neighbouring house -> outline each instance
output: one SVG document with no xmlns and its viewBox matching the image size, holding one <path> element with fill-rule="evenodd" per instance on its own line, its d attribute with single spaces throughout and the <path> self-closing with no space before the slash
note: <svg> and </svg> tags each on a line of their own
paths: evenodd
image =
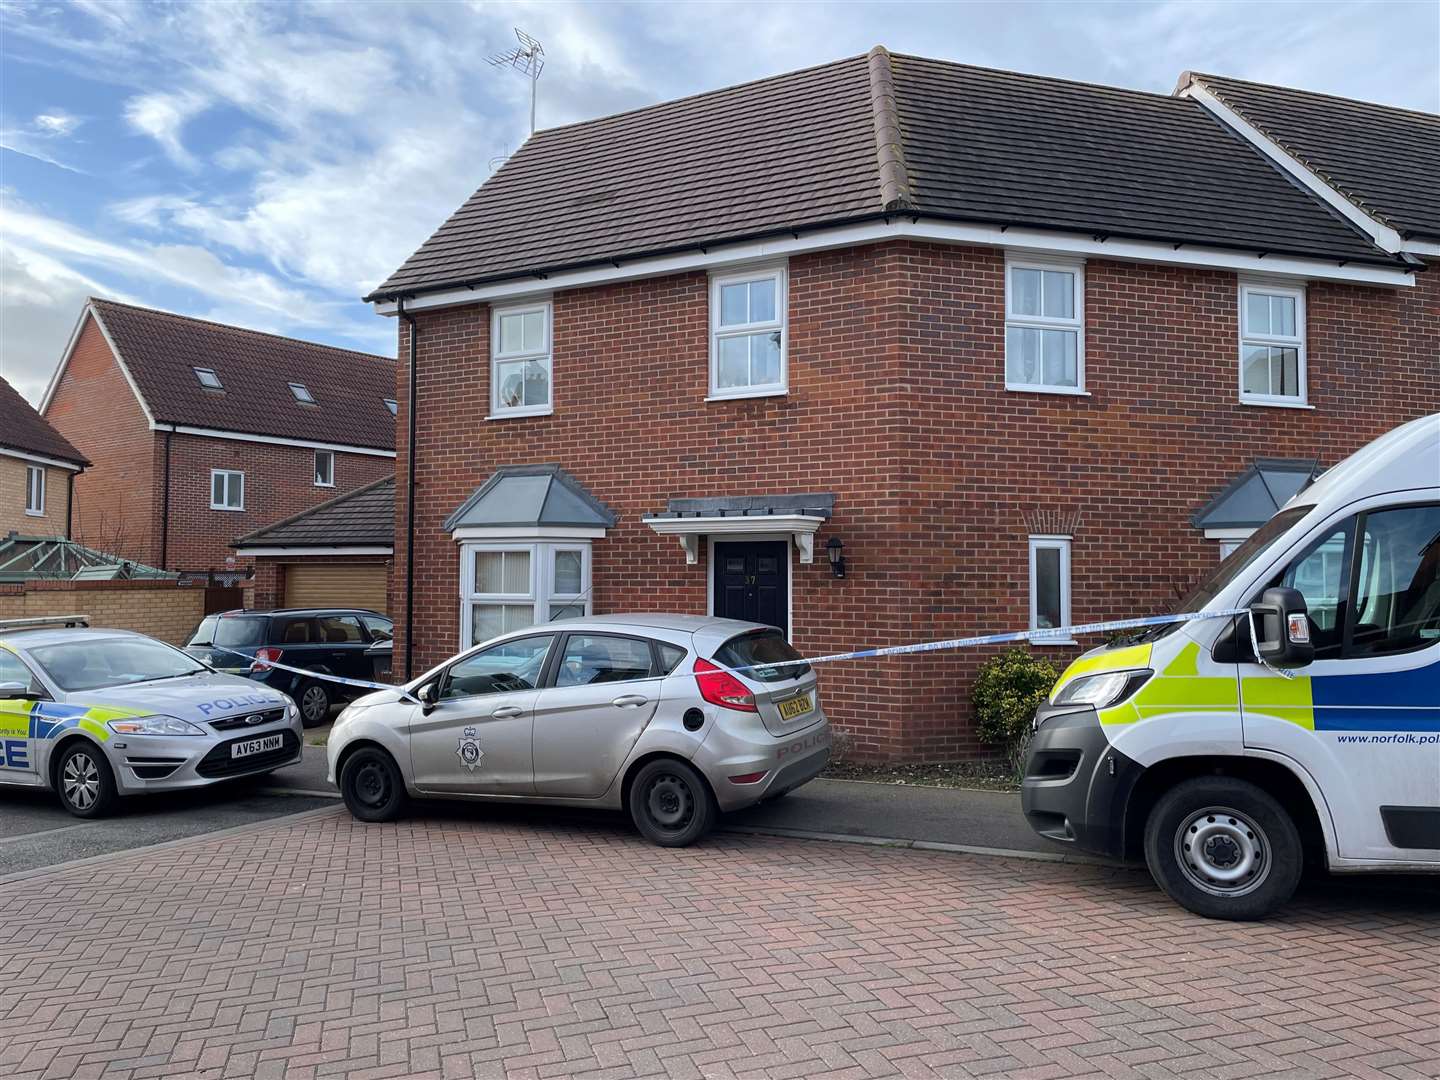
<svg viewBox="0 0 1440 1080">
<path fill-rule="evenodd" d="M 579 612 L 672 611 L 725 615 L 774 623 L 808 654 L 1164 612 L 1285 494 L 1384 430 L 1440 407 L 1439 130 L 1435 116 L 1194 76 L 1166 96 L 894 55 L 879 47 L 867 55 L 534 135 L 368 299 L 398 322 L 400 359 L 394 607 L 398 647 L 416 672 L 486 635 Z M 823 671 L 825 706 L 861 755 L 880 758 L 958 758 L 978 752 L 966 692 L 984 650 L 835 663 Z M 1078 646 L 1051 643 L 1039 649 L 1063 663 Z"/>
<path fill-rule="evenodd" d="M 394 473 L 395 363 L 389 359 L 92 297 L 85 306 L 40 408 L 46 419 L 95 463 L 74 484 L 73 536 L 93 547 L 167 570 L 192 572 L 248 570 L 250 557 L 237 557 L 230 544 L 238 537 L 326 501 L 337 493 L 367 485 Z"/>
<path fill-rule="evenodd" d="M 29 404 L 9 382 L 0 377 L 0 534 L 22 534 L 65 539 L 70 537 L 74 482 L 77 476 L 91 464 L 84 455 Z"/>
<path fill-rule="evenodd" d="M 395 478 L 388 476 L 235 540 L 236 553 L 254 560 L 255 578 L 253 603 L 257 607 L 358 607 L 388 613 L 394 534 Z"/>
</svg>

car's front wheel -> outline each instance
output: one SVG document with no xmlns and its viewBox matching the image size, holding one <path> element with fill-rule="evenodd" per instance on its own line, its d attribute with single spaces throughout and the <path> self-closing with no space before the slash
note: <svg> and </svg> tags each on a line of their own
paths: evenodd
<svg viewBox="0 0 1440 1080">
<path fill-rule="evenodd" d="M 706 782 L 693 767 L 675 759 L 658 759 L 643 766 L 635 776 L 629 791 L 629 812 L 636 826 L 647 839 L 660 846 L 681 847 L 692 844 L 708 833 L 715 823 L 718 813 L 714 798 Z"/>
<path fill-rule="evenodd" d="M 55 768 L 56 787 L 62 803 L 69 812 L 81 818 L 96 818 L 104 816 L 112 810 L 118 798 L 113 774 L 102 752 L 87 742 L 73 742 L 63 750 Z"/>
<path fill-rule="evenodd" d="M 1294 893 L 1304 864 L 1300 835 L 1286 808 L 1259 786 L 1231 776 L 1196 777 L 1178 784 L 1155 805 L 1146 823 L 1145 858 L 1154 879 L 1171 898 L 1195 914 L 1218 919 L 1247 920 L 1263 919 L 1284 905 Z"/>
<path fill-rule="evenodd" d="M 341 770 L 339 786 L 345 803 L 354 818 L 366 822 L 385 822 L 395 820 L 403 813 L 407 799 L 403 778 L 397 765 L 390 755 L 378 747 L 362 747 L 347 758 Z"/>
<path fill-rule="evenodd" d="M 310 682 L 301 689 L 298 702 L 303 726 L 308 728 L 321 725 L 328 721 L 331 703 L 329 692 L 321 682 Z"/>
</svg>

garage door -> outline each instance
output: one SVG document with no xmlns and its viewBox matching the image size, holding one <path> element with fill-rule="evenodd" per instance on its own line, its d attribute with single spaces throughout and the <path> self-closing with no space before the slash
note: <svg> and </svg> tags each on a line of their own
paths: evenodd
<svg viewBox="0 0 1440 1080">
<path fill-rule="evenodd" d="M 383 613 L 387 612 L 386 595 L 388 568 L 385 564 L 328 565 L 291 564 L 286 567 L 286 607 L 351 607 L 371 609 Z"/>
</svg>

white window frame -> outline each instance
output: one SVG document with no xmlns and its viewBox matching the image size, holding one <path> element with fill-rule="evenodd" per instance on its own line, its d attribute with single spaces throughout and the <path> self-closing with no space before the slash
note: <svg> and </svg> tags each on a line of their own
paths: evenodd
<svg viewBox="0 0 1440 1080">
<path fill-rule="evenodd" d="M 333 451 L 316 449 L 315 454 L 315 462 L 314 475 L 316 487 L 331 488 L 335 487 L 335 455 Z M 319 463 L 323 457 L 329 459 L 329 478 L 327 482 L 323 482 L 319 479 L 320 473 Z"/>
<path fill-rule="evenodd" d="M 518 417 L 551 415 L 554 411 L 555 379 L 553 356 L 553 304 L 549 297 L 492 308 L 490 332 L 490 414 L 486 417 L 491 420 Z M 505 407 L 500 401 L 498 369 L 501 364 L 518 360 L 542 362 L 549 374 L 549 400 L 543 405 Z M 521 350 L 507 353 L 501 350 L 500 324 L 502 317 L 536 312 L 543 313 L 544 338 L 541 350 L 525 350 L 522 343 Z"/>
<path fill-rule="evenodd" d="M 711 275 L 709 302 L 710 312 L 708 401 L 780 396 L 788 394 L 788 267 L 783 264 L 750 267 Z M 724 388 L 718 386 L 719 343 L 724 338 L 750 335 L 767 331 L 778 331 L 780 335 L 779 364 L 779 380 L 775 383 Z M 776 319 L 721 327 L 721 291 L 724 286 L 757 281 L 771 278 L 775 282 L 776 298 Z"/>
<path fill-rule="evenodd" d="M 1049 630 L 1038 626 L 1037 581 L 1037 551 L 1044 549 L 1057 549 L 1060 553 L 1060 623 L 1062 627 L 1072 625 L 1071 604 L 1071 549 L 1072 537 L 1067 535 L 1039 534 L 1028 537 L 1029 601 L 1028 627 L 1032 631 Z M 1032 644 L 1075 645 L 1074 639 L 1068 635 L 1045 638 L 1042 642 L 1032 639 Z"/>
<path fill-rule="evenodd" d="M 215 390 L 224 390 L 223 383 L 217 373 L 213 368 L 198 367 L 191 367 L 203 389 Z M 213 384 L 206 382 L 206 376 L 213 378 L 214 382 Z"/>
<path fill-rule="evenodd" d="M 223 469 L 211 469 L 210 474 L 210 509 L 215 510 L 233 512 L 244 512 L 245 480 L 244 471 Z M 217 504 L 214 499 L 215 479 L 217 475 L 226 477 L 223 490 L 227 501 L 233 486 L 238 483 L 239 491 L 239 504 L 234 506 L 226 504 Z"/>
<path fill-rule="evenodd" d="M 1006 256 L 1004 271 L 1004 297 L 1005 313 L 1003 346 L 1005 387 L 1007 391 L 1078 396 L 1091 396 L 1086 389 L 1085 366 L 1085 260 Z M 1010 380 L 1009 347 L 1009 332 L 1011 328 L 1072 331 L 1076 333 L 1076 387 L 1053 386 L 1043 383 L 1017 383 Z M 1013 307 L 1012 272 L 1017 269 L 1070 273 L 1074 275 L 1073 317 L 1068 319 L 1015 313 Z"/>
<path fill-rule="evenodd" d="M 462 651 L 480 643 L 472 639 L 472 608 L 477 604 L 531 604 L 535 610 L 534 630 L 544 630 L 549 626 L 552 608 L 583 604 L 585 615 L 592 614 L 591 587 L 591 544 L 586 541 L 565 540 L 533 542 L 461 542 L 460 547 L 460 639 Z M 481 593 L 475 592 L 475 555 L 480 552 L 529 552 L 529 590 L 523 594 Z M 562 550 L 581 553 L 581 592 L 577 594 L 558 594 L 555 590 L 554 555 Z"/>
<path fill-rule="evenodd" d="M 34 465 L 28 465 L 26 477 L 26 493 L 25 512 L 27 516 L 41 517 L 45 515 L 46 492 L 46 470 L 44 466 Z"/>
<path fill-rule="evenodd" d="M 1309 409 L 1307 362 L 1305 343 L 1306 337 L 1306 290 L 1304 285 L 1240 280 L 1237 291 L 1239 339 L 1237 358 L 1237 384 L 1240 403 L 1248 405 Z M 1297 352 L 1297 368 L 1298 394 L 1294 396 L 1248 393 L 1245 388 L 1244 369 L 1246 347 L 1251 345 L 1295 348 Z M 1289 297 L 1295 300 L 1295 336 L 1251 333 L 1248 327 L 1248 300 L 1251 293 Z"/>
</svg>

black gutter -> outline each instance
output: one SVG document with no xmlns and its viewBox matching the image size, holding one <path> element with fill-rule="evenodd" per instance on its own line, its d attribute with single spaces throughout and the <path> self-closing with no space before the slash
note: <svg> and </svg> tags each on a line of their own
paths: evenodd
<svg viewBox="0 0 1440 1080">
<path fill-rule="evenodd" d="M 416 484 L 415 478 L 417 417 L 417 343 L 418 331 L 414 317 L 405 310 L 403 297 L 396 297 L 398 314 L 408 325 L 409 376 L 407 410 L 408 437 L 407 442 L 407 482 L 405 600 L 405 628 L 404 679 L 408 682 L 413 676 L 414 555 Z"/>
<path fill-rule="evenodd" d="M 902 218 L 1001 228 L 1019 228 L 1094 236 L 1097 228 L 1018 220 L 991 220 L 919 210 L 894 210 L 794 226 L 782 227 L 733 236 L 696 241 L 617 256 L 611 255 L 539 268 L 510 270 L 486 276 L 451 279 L 435 283 L 408 285 L 389 292 L 375 291 L 363 297 L 361 302 L 370 303 L 415 299 L 423 295 L 528 278 L 544 279 L 553 274 L 609 266 L 695 251 L 706 252 L 709 248 L 816 232 L 828 229 Z M 1106 239 L 1166 243 L 1182 247 L 1201 247 L 1254 255 L 1276 255 L 1344 265 L 1350 263 L 1393 269 L 1413 269 L 1400 260 L 1376 248 L 1377 257 L 1342 256 L 1282 248 L 1261 249 L 1255 245 L 1205 239 L 1181 239 L 1140 234 L 1110 233 Z"/>
</svg>

